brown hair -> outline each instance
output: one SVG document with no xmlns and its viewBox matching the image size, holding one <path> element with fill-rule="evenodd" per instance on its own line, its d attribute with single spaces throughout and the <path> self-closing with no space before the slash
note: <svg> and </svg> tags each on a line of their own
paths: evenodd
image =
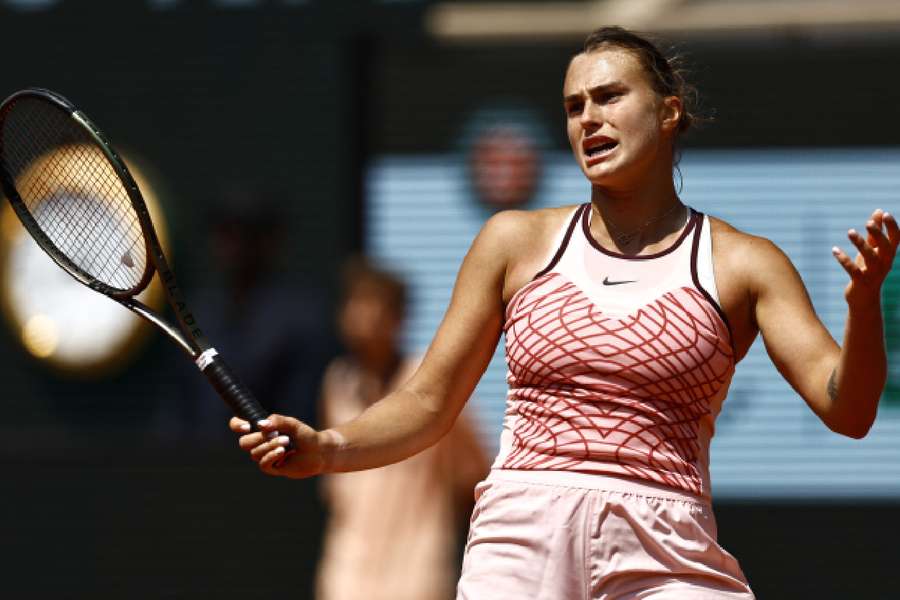
<svg viewBox="0 0 900 600">
<path fill-rule="evenodd" d="M 374 293 L 389 305 L 396 316 L 402 318 L 405 314 L 408 296 L 408 291 L 405 282 L 398 276 L 376 265 L 366 257 L 360 256 L 353 256 L 344 263 L 341 274 L 342 292 L 342 304 L 346 302 L 351 295 L 364 291 Z"/>
<path fill-rule="evenodd" d="M 663 96 L 678 96 L 682 103 L 682 112 L 676 133 L 681 134 L 700 122 L 708 120 L 699 116 L 698 95 L 695 87 L 686 80 L 687 71 L 682 57 L 678 55 L 666 56 L 650 39 L 617 26 L 608 26 L 595 30 L 587 36 L 580 54 L 585 54 L 608 47 L 619 48 L 629 51 L 637 58 L 647 74 L 655 91 Z"/>
</svg>

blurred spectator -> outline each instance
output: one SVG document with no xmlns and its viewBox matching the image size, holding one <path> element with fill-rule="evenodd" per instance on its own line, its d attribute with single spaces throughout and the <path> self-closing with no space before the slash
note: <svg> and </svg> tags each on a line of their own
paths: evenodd
<svg viewBox="0 0 900 600">
<path fill-rule="evenodd" d="M 317 581 L 317 600 L 445 600 L 453 598 L 458 571 L 459 544 L 456 535 L 471 506 L 473 486 L 487 474 L 488 461 L 466 416 L 462 413 L 452 431 L 440 443 L 400 463 L 368 471 L 324 476 L 322 480 L 323 497 L 330 512 Z M 419 360 L 403 355 L 399 344 L 407 292 L 402 281 L 360 259 L 348 262 L 343 274 L 343 297 L 338 316 L 338 331 L 348 353 L 331 361 L 323 382 L 320 412 L 324 429 L 350 420 L 412 375 Z"/>
<path fill-rule="evenodd" d="M 286 247 L 287 216 L 285 209 L 285 196 L 240 183 L 233 183 L 223 187 L 211 204 L 209 242 L 209 285 L 195 294 L 189 293 L 188 302 L 195 310 L 201 328 L 226 361 L 267 410 L 292 414 L 314 423 L 319 384 L 324 367 L 335 352 L 335 343 L 328 327 L 330 321 L 324 293 L 316 286 L 299 280 L 302 276 L 285 268 L 282 259 L 294 251 Z M 207 442 L 221 438 L 231 440 L 231 434 L 224 425 L 231 412 L 204 378 L 188 362 L 179 361 L 182 372 L 178 385 L 183 393 L 163 416 L 165 432 L 193 441 Z"/>
</svg>

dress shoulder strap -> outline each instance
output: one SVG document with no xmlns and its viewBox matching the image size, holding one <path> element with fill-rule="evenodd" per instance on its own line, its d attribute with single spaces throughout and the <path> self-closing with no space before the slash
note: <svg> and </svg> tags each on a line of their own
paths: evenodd
<svg viewBox="0 0 900 600">
<path fill-rule="evenodd" d="M 703 213 L 697 211 L 700 221 L 694 234 L 691 251 L 691 275 L 693 283 L 696 288 L 717 312 L 731 335 L 731 325 L 721 305 L 715 279 L 713 256 L 711 224 L 709 217 Z"/>
<path fill-rule="evenodd" d="M 555 267 L 562 257 L 570 241 L 574 231 L 585 210 L 587 210 L 589 203 L 585 203 L 577 207 L 568 222 L 556 251 L 549 263 L 535 275 L 533 279 L 536 279 L 546 274 Z"/>
</svg>

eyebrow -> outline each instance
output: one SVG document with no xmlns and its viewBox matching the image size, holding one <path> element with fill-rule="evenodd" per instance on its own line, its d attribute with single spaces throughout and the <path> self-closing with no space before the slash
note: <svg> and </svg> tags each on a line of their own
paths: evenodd
<svg viewBox="0 0 900 600">
<path fill-rule="evenodd" d="M 595 86 L 587 90 L 591 96 L 616 88 L 621 88 L 624 84 L 620 81 L 616 80 L 611 82 Z M 564 97 L 563 101 L 565 103 L 577 100 L 582 97 L 580 93 L 576 93 Z"/>
</svg>

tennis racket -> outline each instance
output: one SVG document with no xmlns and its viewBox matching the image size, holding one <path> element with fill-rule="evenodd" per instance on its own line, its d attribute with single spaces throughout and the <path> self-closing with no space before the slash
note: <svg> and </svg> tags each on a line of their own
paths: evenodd
<svg viewBox="0 0 900 600">
<path fill-rule="evenodd" d="M 67 273 L 96 292 L 104 294 L 159 328 L 188 354 L 233 412 L 256 428 L 256 423 L 268 414 L 233 373 L 205 337 L 186 302 L 165 257 L 140 190 L 125 165 L 99 129 L 84 114 L 60 95 L 46 89 L 30 88 L 15 93 L 0 104 L 0 183 L 20 221 L 39 246 Z M 175 317 L 174 324 L 136 299 L 156 274 L 159 278 Z"/>
</svg>

